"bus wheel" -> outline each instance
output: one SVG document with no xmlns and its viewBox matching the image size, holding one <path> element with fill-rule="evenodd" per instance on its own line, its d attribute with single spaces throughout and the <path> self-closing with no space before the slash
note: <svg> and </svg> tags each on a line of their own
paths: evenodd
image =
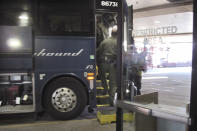
<svg viewBox="0 0 197 131">
<path fill-rule="evenodd" d="M 62 77 L 51 82 L 47 87 L 47 88 L 44 93 L 44 105 L 45 109 L 53 118 L 61 120 L 65 120 L 74 118 L 78 116 L 84 109 L 87 103 L 87 94 L 82 84 L 77 80 L 73 78 Z"/>
</svg>

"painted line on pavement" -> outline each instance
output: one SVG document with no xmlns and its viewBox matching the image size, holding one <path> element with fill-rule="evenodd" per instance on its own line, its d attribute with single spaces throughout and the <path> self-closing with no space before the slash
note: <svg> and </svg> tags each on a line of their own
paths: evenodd
<svg viewBox="0 0 197 131">
<path fill-rule="evenodd" d="M 26 124 L 22 124 L 8 125 L 4 125 L 6 126 L 2 125 L 2 127 L 0 124 L 0 129 L 5 128 L 14 128 L 23 127 L 38 126 L 45 125 L 49 125 L 54 124 L 52 125 L 58 124 L 62 124 L 66 122 L 77 121 L 75 122 L 80 121 L 82 120 L 71 120 L 69 121 L 57 121 L 53 122 L 55 121 L 51 122 L 47 122 L 37 123 Z M 86 120 L 98 120 L 94 118 L 95 119 L 83 119 Z"/>
</svg>

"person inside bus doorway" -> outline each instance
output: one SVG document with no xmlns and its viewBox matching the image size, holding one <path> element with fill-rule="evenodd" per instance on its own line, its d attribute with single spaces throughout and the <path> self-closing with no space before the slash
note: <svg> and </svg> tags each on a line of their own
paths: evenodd
<svg viewBox="0 0 197 131">
<path fill-rule="evenodd" d="M 96 23 L 96 47 L 98 48 L 102 41 L 108 38 L 109 38 L 109 28 L 114 26 L 116 23 L 115 15 L 114 15 L 111 13 L 105 13 L 101 16 L 97 16 Z"/>
<path fill-rule="evenodd" d="M 113 27 L 117 23 L 115 17 L 116 15 L 112 13 L 105 13 L 101 15 L 98 15 L 96 18 L 96 48 L 98 49 L 100 44 L 101 44 L 102 41 L 110 37 L 109 29 Z M 97 78 L 98 79 L 102 81 L 101 79 L 105 79 L 105 76 L 103 76 L 102 69 L 102 67 L 100 67 L 101 63 L 99 60 L 101 58 L 97 58 L 100 57 L 98 53 L 96 56 L 97 57 L 96 61 L 97 59 L 97 68 L 98 66 L 97 71 L 98 71 Z M 102 95 L 106 95 L 108 92 L 108 87 L 106 81 L 104 81 L 103 80 L 102 85 L 104 88 L 104 92 L 103 92 L 104 94 Z"/>
<path fill-rule="evenodd" d="M 112 30 L 111 37 L 107 38 L 108 39 L 103 40 L 97 49 L 97 55 L 98 60 L 99 74 L 101 78 L 102 86 L 103 86 L 105 91 L 109 94 L 110 98 L 110 105 L 113 106 L 114 97 L 117 89 L 116 78 L 116 62 L 117 54 L 116 56 L 117 48 L 117 26 L 115 26 Z M 108 85 L 107 80 L 106 73 L 109 73 L 109 88 L 108 90 Z"/>
</svg>

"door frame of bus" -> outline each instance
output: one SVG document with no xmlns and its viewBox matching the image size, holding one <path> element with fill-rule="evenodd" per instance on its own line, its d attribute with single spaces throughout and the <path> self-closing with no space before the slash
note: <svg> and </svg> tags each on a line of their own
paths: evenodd
<svg viewBox="0 0 197 131">
<path fill-rule="evenodd" d="M 119 24 L 118 25 L 118 39 L 117 44 L 118 42 L 117 47 L 117 58 L 118 56 L 117 61 L 117 87 L 118 85 L 117 92 L 117 100 L 122 100 L 123 98 L 123 93 L 122 89 L 123 85 L 123 73 L 122 52 L 123 44 L 124 38 L 123 40 L 124 32 L 124 23 L 123 18 L 124 20 L 123 9 L 123 5 L 124 5 L 123 3 L 127 1 L 125 0 L 120 0 L 118 11 L 118 20 L 117 20 Z M 116 131 L 123 131 L 123 109 L 118 107 L 117 106 L 116 115 Z"/>
<path fill-rule="evenodd" d="M 191 88 L 190 105 L 190 111 L 191 125 L 189 127 L 189 131 L 196 131 L 197 129 L 197 80 L 196 82 L 197 74 L 197 1 L 195 0 L 193 0 L 193 50 L 192 67 L 192 73 L 191 84 Z"/>
<path fill-rule="evenodd" d="M 195 0 L 193 0 L 193 48 L 192 67 L 192 71 L 191 82 L 191 86 L 190 105 L 190 109 L 189 107 L 190 113 L 189 115 L 191 119 L 191 122 L 189 126 L 189 131 L 196 131 L 197 129 L 197 91 L 197 81 L 195 80 L 197 77 L 197 1 Z M 118 95 L 117 100 L 119 100 L 121 101 L 123 97 L 123 92 L 121 88 L 123 84 L 121 83 L 123 82 L 122 77 L 122 63 L 118 63 L 118 88 L 119 86 L 117 93 L 118 91 Z M 116 121 L 117 119 L 116 126 L 116 131 L 123 131 L 123 109 L 119 107 L 117 107 L 117 116 Z M 122 47 L 121 43 L 123 39 L 122 39 L 123 37 L 121 33 L 119 37 L 118 52 L 118 57 L 120 57 L 120 55 L 122 55 Z M 121 7 L 119 10 L 120 16 L 121 14 L 121 20 L 119 17 L 119 21 L 123 23 L 123 3 Z M 122 57 L 121 58 L 118 58 L 118 62 L 122 62 Z M 123 29 L 120 30 L 123 31 Z M 119 28 L 121 28 L 120 26 Z"/>
</svg>

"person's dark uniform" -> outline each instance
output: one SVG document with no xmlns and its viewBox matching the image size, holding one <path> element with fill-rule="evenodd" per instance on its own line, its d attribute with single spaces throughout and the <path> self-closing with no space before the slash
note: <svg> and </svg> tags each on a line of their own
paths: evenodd
<svg viewBox="0 0 197 131">
<path fill-rule="evenodd" d="M 147 71 L 146 62 L 145 58 L 146 56 L 146 51 L 144 51 L 138 54 L 138 65 L 139 63 L 138 68 L 136 80 L 136 85 L 138 88 L 137 94 L 140 95 L 141 95 L 141 87 L 142 77 L 142 73 Z"/>
<path fill-rule="evenodd" d="M 105 39 L 100 45 L 97 50 L 98 60 L 99 74 L 102 82 L 102 86 L 103 86 L 106 93 L 108 92 L 110 97 L 110 104 L 113 104 L 113 101 L 115 93 L 117 89 L 116 78 L 116 61 L 117 43 L 117 37 L 116 39 L 117 33 L 117 29 L 113 29 L 112 32 L 112 37 Z M 108 86 L 106 77 L 106 73 L 109 73 L 109 92 L 108 90 Z"/>
<path fill-rule="evenodd" d="M 97 49 L 103 40 L 108 38 L 109 37 L 108 28 L 106 28 L 102 22 L 98 23 L 97 22 L 96 33 L 97 31 L 96 35 L 97 41 L 96 40 Z"/>
<path fill-rule="evenodd" d="M 141 95 L 141 86 L 142 74 L 142 70 L 138 67 L 134 67 L 132 70 L 131 79 L 133 80 L 134 84 L 137 88 L 137 95 Z"/>
<path fill-rule="evenodd" d="M 137 88 L 137 95 L 141 95 L 141 89 L 142 73 L 143 71 L 147 71 L 146 70 L 145 55 L 144 52 L 140 53 L 137 53 L 136 48 L 132 46 L 131 47 L 130 52 L 127 57 L 129 69 L 129 80 L 131 80 Z"/>
</svg>

